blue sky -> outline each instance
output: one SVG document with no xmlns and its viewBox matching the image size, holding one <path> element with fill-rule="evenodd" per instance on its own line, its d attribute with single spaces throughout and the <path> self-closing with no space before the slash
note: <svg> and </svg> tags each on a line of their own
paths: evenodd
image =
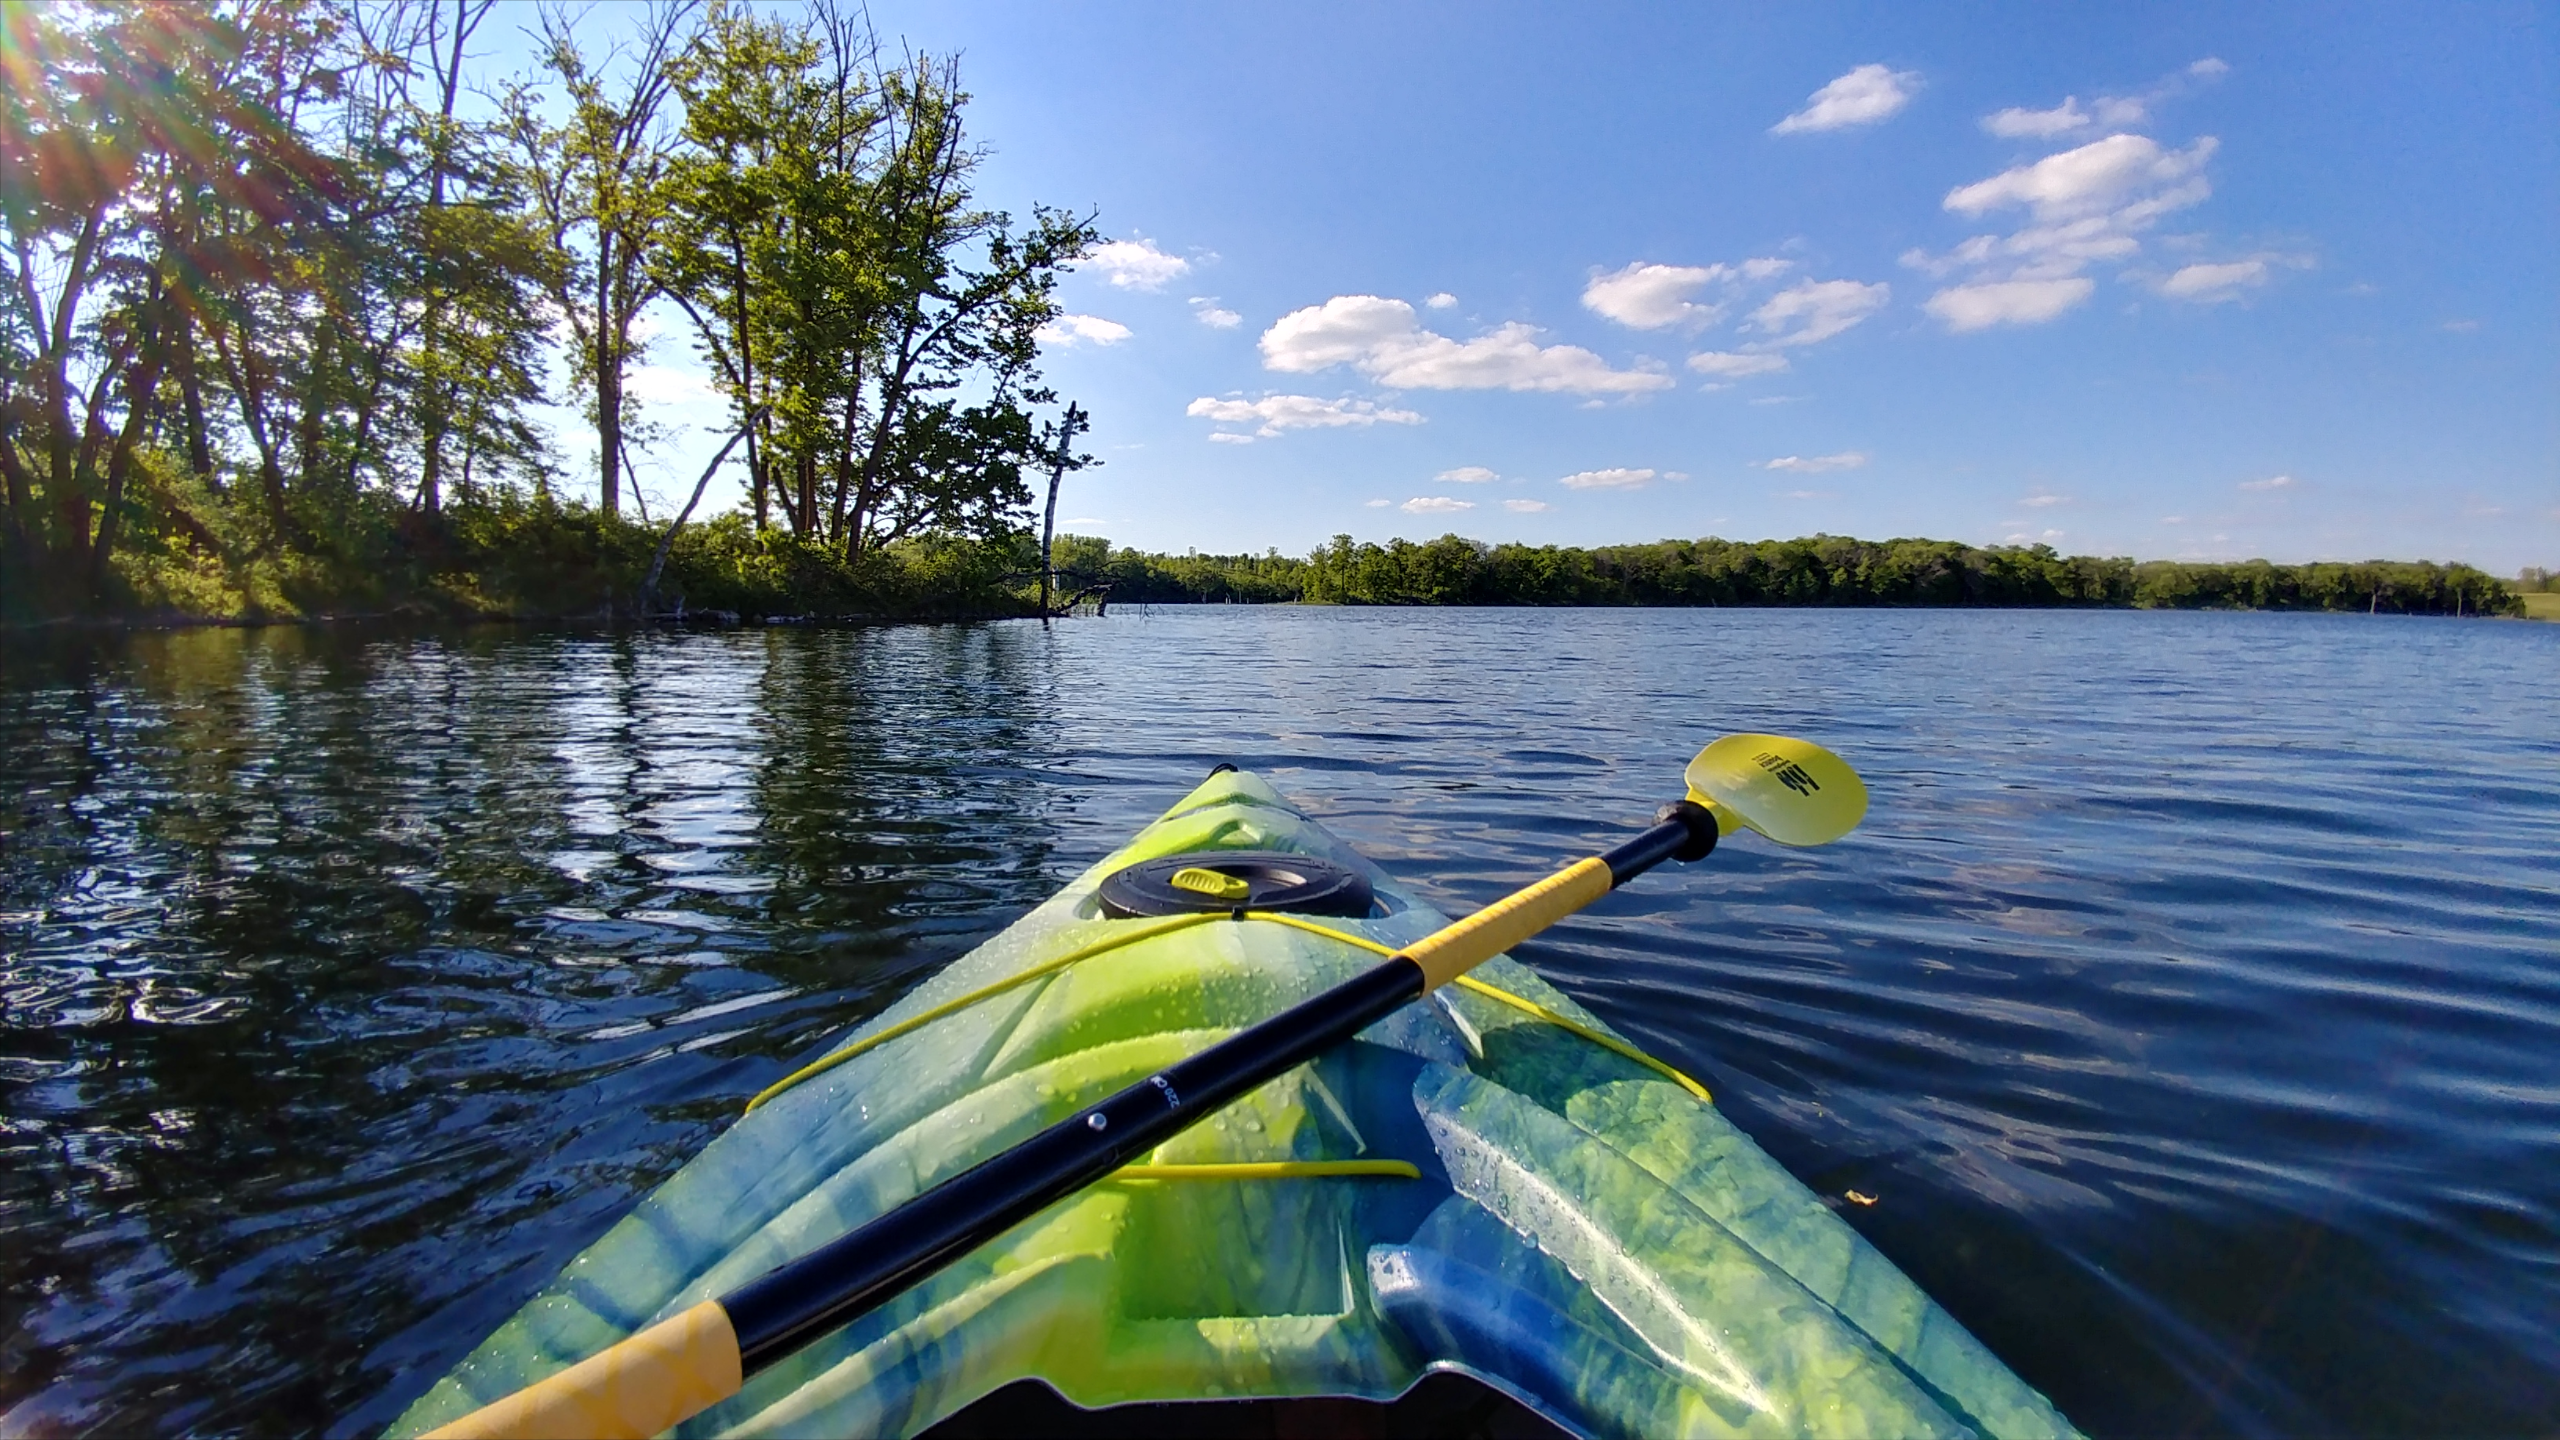
<svg viewBox="0 0 2560 1440">
<path fill-rule="evenodd" d="M 963 58 L 988 201 L 1023 213 L 1034 200 L 1093 212 L 1115 243 L 1069 281 L 1048 373 L 1096 417 L 1090 445 L 1107 463 L 1070 479 L 1060 513 L 1076 529 L 1142 548 L 1303 552 L 1336 533 L 1594 544 L 1678 536 L 1921 535 L 2153 558 L 2462 558 L 2501 572 L 2560 559 L 2560 30 L 2550 7 L 1682 7 L 925 5 L 880 2 L 872 13 L 885 37 Z M 647 384 L 693 432 L 661 449 L 653 493 L 688 488 L 718 411 L 697 401 L 699 370 L 670 326 Z"/>
</svg>

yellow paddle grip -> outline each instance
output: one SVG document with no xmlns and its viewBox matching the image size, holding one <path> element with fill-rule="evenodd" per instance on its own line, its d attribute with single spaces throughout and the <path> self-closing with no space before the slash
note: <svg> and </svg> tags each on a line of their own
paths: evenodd
<svg viewBox="0 0 2560 1440">
<path fill-rule="evenodd" d="M 1399 951 L 1423 970 L 1428 992 L 1598 900 L 1612 889 L 1611 871 L 1600 857 L 1590 857 L 1505 898 Z"/>
<path fill-rule="evenodd" d="M 738 1343 L 728 1315 L 716 1300 L 705 1300 L 573 1366 L 429 1433 L 427 1440 L 645 1440 L 737 1393 L 743 1381 Z"/>
</svg>

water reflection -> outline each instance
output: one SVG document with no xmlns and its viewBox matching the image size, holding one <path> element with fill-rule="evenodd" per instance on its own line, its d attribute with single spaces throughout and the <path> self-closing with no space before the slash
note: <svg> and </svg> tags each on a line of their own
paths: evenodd
<svg viewBox="0 0 2560 1440">
<path fill-rule="evenodd" d="M 1018 771 L 1045 743 L 1040 654 L 1001 630 L 662 639 L 488 634 L 371 639 L 322 633 L 211 631 L 12 658 L 5 744 L 14 806 L 8 838 L 0 1284 L 12 1322 L 0 1387 L 13 1425 L 292 1430 L 353 1413 L 401 1368 L 442 1356 L 687 1155 L 802 1044 L 877 1006 L 1052 887 L 1037 797 L 999 803 L 975 780 Z"/>
<path fill-rule="evenodd" d="M 1802 731 L 1855 757 L 1877 801 L 1858 837 L 1816 853 L 1734 844 L 1700 870 L 1660 874 L 1528 948 L 1527 958 L 1678 1065 L 2071 1414 L 2098 1432 L 2515 1431 L 2560 1414 L 2560 1095 L 2547 1058 L 2560 1043 L 2560 778 L 2551 765 L 2560 629 L 2316 616 L 1219 611 L 1032 626 L 654 636 L 210 631 L 0 654 L 0 1428 L 362 1432 L 377 1428 L 784 1067 L 1046 895 L 1223 758 L 1255 767 L 1446 909 L 1473 908 L 1646 816 L 1691 748 L 1721 730 Z"/>
</svg>

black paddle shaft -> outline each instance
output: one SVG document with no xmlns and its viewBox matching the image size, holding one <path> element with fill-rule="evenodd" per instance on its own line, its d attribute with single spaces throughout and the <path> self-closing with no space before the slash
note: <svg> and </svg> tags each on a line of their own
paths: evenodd
<svg viewBox="0 0 2560 1440">
<path fill-rule="evenodd" d="M 869 1311 L 1055 1201 L 1080 1190 L 1155 1148 L 1249 1090 L 1347 1039 L 1425 992 L 1423 970 L 1411 960 L 1397 956 L 1063 1120 L 1021 1144 L 955 1175 L 845 1235 L 720 1297 L 737 1338 L 743 1373 L 752 1375 L 814 1338 Z M 1711 814 L 1685 801 L 1664 809 L 1653 827 L 1603 856 L 1614 887 L 1672 857 L 1693 860 L 1712 850 L 1718 828 Z"/>
</svg>

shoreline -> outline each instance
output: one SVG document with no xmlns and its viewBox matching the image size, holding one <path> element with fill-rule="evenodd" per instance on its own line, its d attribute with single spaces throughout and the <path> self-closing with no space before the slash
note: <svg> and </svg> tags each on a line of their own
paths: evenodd
<svg viewBox="0 0 2560 1440">
<path fill-rule="evenodd" d="M 1040 619 L 1036 611 L 966 610 L 904 614 L 756 615 L 711 609 L 645 619 L 595 613 L 438 613 L 422 609 L 287 616 L 162 615 L 139 617 L 55 617 L 41 620 L 0 622 L 0 641 L 228 629 L 451 629 L 490 626 L 546 626 L 615 631 L 749 629 L 856 629 Z M 1253 601 L 1144 600 L 1124 602 L 1124 608 L 1313 608 L 1369 611 L 1483 609 L 1535 612 L 1565 610 L 1937 611 L 2216 613 L 2253 614 L 2354 615 L 2356 611 L 2297 606 L 2181 606 L 2122 604 L 1759 604 L 1711 605 L 1365 604 L 1307 600 Z M 2399 611 L 2389 618 L 2560 623 L 2560 592 L 2522 594 L 2525 615 L 2445 614 Z M 1052 619 L 1088 618 L 1059 612 Z"/>
</svg>

